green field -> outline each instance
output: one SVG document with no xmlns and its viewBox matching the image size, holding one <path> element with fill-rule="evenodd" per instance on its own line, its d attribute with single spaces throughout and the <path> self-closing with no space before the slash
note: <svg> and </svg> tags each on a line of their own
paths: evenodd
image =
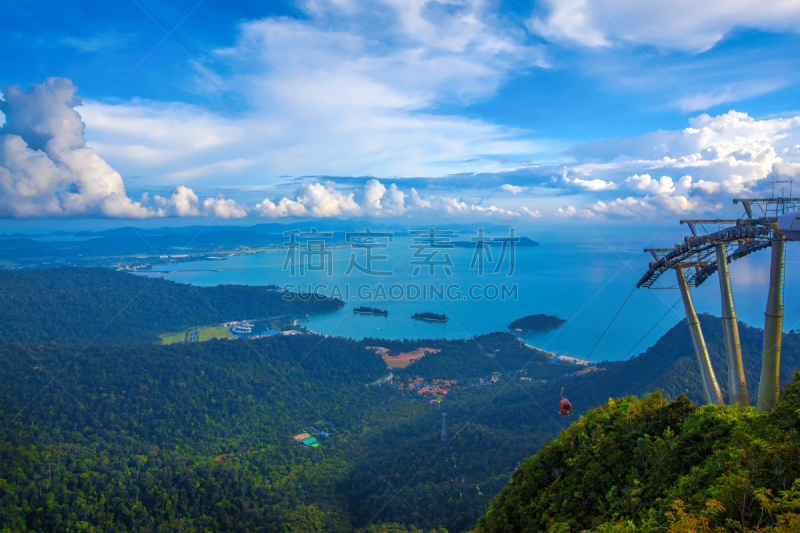
<svg viewBox="0 0 800 533">
<path fill-rule="evenodd" d="M 199 337 L 198 341 L 201 342 L 209 340 L 214 339 L 234 338 L 234 336 L 227 327 L 220 326 L 218 327 L 209 327 L 203 328 L 199 330 Z"/>
<path fill-rule="evenodd" d="M 175 333 L 169 333 L 161 335 L 161 344 L 165 345 L 174 343 L 183 342 L 188 338 L 190 342 L 201 342 L 216 339 L 232 338 L 236 337 L 229 331 L 229 328 L 222 326 L 208 326 L 210 327 L 194 328 L 181 332 Z M 194 339 L 194 333 L 198 333 L 196 339 Z"/>
<path fill-rule="evenodd" d="M 172 344 L 178 342 L 183 342 L 185 338 L 185 332 L 179 332 L 181 333 L 169 334 L 165 334 L 161 336 L 161 344 L 167 345 L 168 344 Z"/>
</svg>

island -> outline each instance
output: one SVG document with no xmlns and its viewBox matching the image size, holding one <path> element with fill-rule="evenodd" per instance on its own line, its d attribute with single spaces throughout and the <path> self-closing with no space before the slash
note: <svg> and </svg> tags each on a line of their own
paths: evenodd
<svg viewBox="0 0 800 533">
<path fill-rule="evenodd" d="M 362 307 L 357 307 L 353 309 L 353 313 L 366 314 L 388 316 L 388 311 L 370 307 L 360 306 Z"/>
<path fill-rule="evenodd" d="M 508 327 L 509 329 L 517 331 L 548 331 L 559 327 L 565 323 L 566 321 L 557 317 L 543 314 L 538 314 L 534 315 L 530 315 L 513 321 Z"/>
<path fill-rule="evenodd" d="M 429 312 L 424 312 L 422 313 L 415 313 L 411 318 L 415 320 L 420 320 L 438 322 L 444 322 L 448 321 L 446 314 L 440 314 Z"/>
<path fill-rule="evenodd" d="M 526 237 L 520 237 L 519 241 L 515 243 L 515 247 L 524 247 L 539 246 L 539 243 Z M 471 241 L 452 241 L 456 248 L 475 248 L 478 243 Z M 487 240 L 483 241 L 483 246 L 501 247 L 504 241 L 498 241 Z M 483 238 L 490 239 L 492 238 L 488 235 Z"/>
</svg>

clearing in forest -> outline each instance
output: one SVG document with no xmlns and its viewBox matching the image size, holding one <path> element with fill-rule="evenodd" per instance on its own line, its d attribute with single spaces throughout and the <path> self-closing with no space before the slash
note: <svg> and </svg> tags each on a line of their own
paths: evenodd
<svg viewBox="0 0 800 533">
<path fill-rule="evenodd" d="M 385 348 L 380 351 L 377 349 L 380 347 L 370 347 L 380 354 L 390 369 L 395 368 L 405 368 L 417 360 L 422 358 L 428 353 L 436 353 L 442 351 L 439 349 L 421 347 L 410 352 L 401 353 L 396 356 L 390 356 Z"/>
</svg>

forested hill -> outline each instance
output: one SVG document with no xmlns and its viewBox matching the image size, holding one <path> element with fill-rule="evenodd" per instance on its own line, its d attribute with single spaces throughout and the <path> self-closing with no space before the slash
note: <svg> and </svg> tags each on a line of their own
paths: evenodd
<svg viewBox="0 0 800 533">
<path fill-rule="evenodd" d="M 449 437 L 446 448 L 439 440 L 443 409 L 418 395 L 367 384 L 388 373 L 379 355 L 352 340 L 304 335 L 199 343 L 80 346 L 0 344 L 0 514 L 0 531 L 183 532 L 219 531 L 298 532 L 417 531 L 415 527 L 370 528 L 369 524 L 399 522 L 425 528 L 425 533 L 468 530 L 509 477 L 520 459 L 531 455 L 546 438 L 558 430 L 557 420 L 542 410 L 534 396 L 536 384 L 518 381 L 452 392 L 446 400 Z M 316 448 L 303 446 L 291 437 L 313 427 L 326 432 Z M 487 497 L 478 496 L 477 484 Z"/>
<path fill-rule="evenodd" d="M 603 404 L 609 399 L 627 395 L 644 396 L 655 390 L 661 390 L 666 398 L 672 400 L 685 393 L 694 403 L 705 404 L 705 399 L 697 362 L 686 323 L 683 319 L 643 353 L 620 364 L 614 361 L 609 361 L 598 364 L 608 370 L 572 379 L 567 378 L 550 383 L 551 394 L 557 396 L 561 386 L 569 384 L 566 393 L 577 413 L 589 408 Z M 763 346 L 763 330 L 739 322 L 739 330 L 742 358 L 752 405 L 756 404 Z M 703 313 L 699 318 L 715 374 L 726 402 L 728 377 L 722 323 L 720 318 Z M 800 368 L 800 333 L 784 333 L 782 340 L 781 368 L 780 383 L 791 381 L 793 370 Z"/>
<path fill-rule="evenodd" d="M 553 441 L 545 444 L 534 456 L 525 461 L 479 521 L 475 533 L 547 532 L 552 533 L 720 532 L 786 533 L 800 531 L 800 375 L 796 372 L 793 384 L 782 393 L 779 403 L 771 413 L 757 416 L 754 409 L 725 406 L 694 407 L 686 395 L 669 404 L 656 392 L 643 399 L 625 397 L 588 412 Z"/>
<path fill-rule="evenodd" d="M 281 293 L 265 287 L 226 285 L 211 287 L 198 287 L 99 268 L 78 268 L 62 267 L 53 269 L 0 271 L 0 342 L 46 343 L 52 341 L 62 344 L 154 342 L 161 333 L 181 330 L 191 327 L 244 319 L 303 314 L 336 309 L 342 306 L 342 301 L 328 299 L 284 300 Z"/>
</svg>

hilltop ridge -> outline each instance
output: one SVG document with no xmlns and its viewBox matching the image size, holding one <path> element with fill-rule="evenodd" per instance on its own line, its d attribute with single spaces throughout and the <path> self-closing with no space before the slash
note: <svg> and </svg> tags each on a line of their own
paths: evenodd
<svg viewBox="0 0 800 533">
<path fill-rule="evenodd" d="M 794 373 L 794 382 L 782 393 L 774 411 L 759 416 L 752 407 L 718 406 L 695 407 L 685 394 L 668 403 L 658 391 L 644 398 L 622 397 L 586 413 L 552 441 L 545 443 L 536 454 L 525 461 L 479 520 L 473 533 L 506 533 L 524 531 L 556 533 L 630 533 L 650 531 L 701 532 L 734 531 L 775 533 L 797 531 L 800 523 L 800 387 L 800 372 Z"/>
</svg>

